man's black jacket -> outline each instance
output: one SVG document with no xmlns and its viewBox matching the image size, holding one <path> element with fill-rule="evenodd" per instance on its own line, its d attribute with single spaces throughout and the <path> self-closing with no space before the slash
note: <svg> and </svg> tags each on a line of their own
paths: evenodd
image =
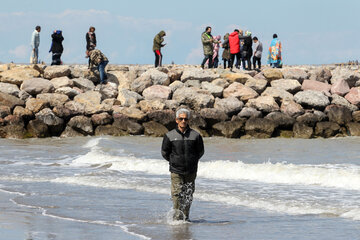
<svg viewBox="0 0 360 240">
<path fill-rule="evenodd" d="M 170 166 L 170 172 L 185 175 L 193 173 L 197 171 L 198 162 L 204 153 L 204 147 L 203 140 L 200 134 L 193 129 L 189 128 L 183 133 L 176 128 L 166 134 L 163 139 L 162 147 L 161 152 L 163 157 L 169 162 Z"/>
</svg>

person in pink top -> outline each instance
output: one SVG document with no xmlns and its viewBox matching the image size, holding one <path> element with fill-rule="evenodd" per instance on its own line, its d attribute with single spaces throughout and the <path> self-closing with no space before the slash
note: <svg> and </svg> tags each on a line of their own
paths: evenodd
<svg viewBox="0 0 360 240">
<path fill-rule="evenodd" d="M 213 44 L 213 67 L 216 68 L 218 67 L 219 59 L 219 53 L 221 36 L 219 35 L 214 37 L 212 37 L 216 40 Z"/>
</svg>

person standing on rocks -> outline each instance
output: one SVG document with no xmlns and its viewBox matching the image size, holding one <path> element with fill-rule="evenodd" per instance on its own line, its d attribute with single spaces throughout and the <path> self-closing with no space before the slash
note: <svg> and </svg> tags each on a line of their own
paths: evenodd
<svg viewBox="0 0 360 240">
<path fill-rule="evenodd" d="M 282 48 L 281 43 L 278 39 L 278 38 L 277 34 L 273 34 L 273 39 L 271 43 L 269 49 L 268 62 L 272 68 L 281 68 L 282 66 Z"/>
<path fill-rule="evenodd" d="M 99 71 L 100 77 L 100 83 L 102 84 L 106 84 L 107 82 L 107 75 L 105 72 L 105 68 L 109 61 L 107 57 L 99 50 L 97 49 L 93 49 L 95 50 L 87 51 L 87 57 L 89 57 L 89 70 L 92 71 L 94 66 L 96 66 L 98 71 Z"/>
<path fill-rule="evenodd" d="M 215 40 L 211 34 L 211 31 L 212 29 L 210 26 L 206 27 L 205 32 L 202 33 L 201 38 L 203 46 L 204 58 L 200 67 L 204 69 L 205 64 L 208 60 L 208 67 L 211 68 L 213 67 L 213 63 L 212 59 L 213 55 L 213 43 L 220 43 L 216 40 Z"/>
<path fill-rule="evenodd" d="M 229 33 L 226 33 L 223 38 L 224 40 L 224 44 L 223 42 L 222 46 L 224 49 L 222 54 L 222 58 L 224 66 L 224 69 L 226 69 L 226 66 L 230 67 L 230 48 L 228 38 L 229 40 Z"/>
<path fill-rule="evenodd" d="M 258 68 L 260 71 L 261 67 L 261 60 L 263 48 L 262 44 L 258 39 L 256 36 L 253 39 L 254 44 L 254 48 L 253 61 L 253 68 L 256 69 L 256 63 L 258 64 Z"/>
<path fill-rule="evenodd" d="M 161 149 L 162 156 L 169 162 L 169 169 L 171 173 L 171 192 L 174 212 L 174 220 L 182 220 L 189 221 L 189 214 L 195 188 L 195 181 L 197 173 L 199 159 L 204 155 L 204 147 L 203 140 L 200 134 L 194 130 L 190 128 L 188 124 L 190 116 L 190 111 L 183 108 L 176 111 L 176 119 L 177 127 L 164 136 Z"/>
<path fill-rule="evenodd" d="M 157 35 L 155 35 L 153 42 L 153 51 L 155 55 L 155 68 L 159 66 L 161 67 L 162 65 L 162 58 L 163 56 L 161 52 L 161 48 L 165 46 L 167 44 L 163 44 L 164 38 L 166 35 L 165 31 L 161 30 Z"/>
<path fill-rule="evenodd" d="M 243 39 L 244 42 L 243 47 L 241 53 L 242 62 L 243 68 L 247 70 L 251 70 L 251 56 L 253 55 L 252 46 L 252 41 L 251 34 L 253 34 L 249 31 L 246 31 L 245 36 L 239 36 L 240 39 Z"/>
<path fill-rule="evenodd" d="M 95 27 L 91 26 L 89 29 L 89 30 L 86 34 L 86 50 L 89 51 L 94 50 L 96 47 L 97 42 L 96 40 Z"/>
<path fill-rule="evenodd" d="M 34 32 L 32 34 L 31 43 L 32 51 L 30 59 L 30 64 L 37 64 L 38 62 L 38 52 L 40 41 L 40 34 L 41 28 L 40 26 L 36 26 Z"/>
<path fill-rule="evenodd" d="M 51 47 L 49 52 L 52 52 L 52 61 L 51 65 L 62 65 L 61 56 L 63 52 L 63 47 L 62 43 L 64 39 L 64 38 L 62 35 L 62 31 L 60 30 L 55 30 L 51 36 L 52 38 L 52 42 Z"/>
<path fill-rule="evenodd" d="M 219 35 L 214 37 L 214 41 L 217 41 L 213 43 L 213 67 L 216 68 L 218 67 L 219 61 L 219 53 L 221 36 Z"/>
<path fill-rule="evenodd" d="M 230 62 L 229 67 L 231 71 L 232 69 L 234 64 L 235 58 L 235 56 L 237 61 L 235 67 L 238 68 L 239 68 L 240 62 L 240 57 L 241 59 L 240 52 L 240 44 L 239 31 L 240 30 L 236 29 L 229 35 L 228 44 L 229 42 L 230 54 Z M 223 42 L 226 43 L 227 43 L 227 41 Z"/>
</svg>

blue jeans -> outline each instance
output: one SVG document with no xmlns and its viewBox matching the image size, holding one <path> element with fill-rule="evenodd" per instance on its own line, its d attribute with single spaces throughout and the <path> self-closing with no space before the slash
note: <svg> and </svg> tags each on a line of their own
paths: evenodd
<svg viewBox="0 0 360 240">
<path fill-rule="evenodd" d="M 105 83 L 105 81 L 107 78 L 107 76 L 105 72 L 105 68 L 108 63 L 108 61 L 102 61 L 98 66 L 98 70 L 100 74 L 100 83 Z"/>
</svg>

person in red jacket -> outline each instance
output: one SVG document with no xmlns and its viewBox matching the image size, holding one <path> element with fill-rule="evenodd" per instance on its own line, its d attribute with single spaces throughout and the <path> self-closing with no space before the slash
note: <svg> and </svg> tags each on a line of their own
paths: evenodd
<svg viewBox="0 0 360 240">
<path fill-rule="evenodd" d="M 239 30 L 237 29 L 235 29 L 229 36 L 228 40 L 225 41 L 224 44 L 228 42 L 230 47 L 230 62 L 229 66 L 231 70 L 233 66 L 235 58 L 236 56 L 237 63 L 236 61 L 235 67 L 238 68 L 240 67 L 240 61 L 241 57 L 240 52 L 240 47 Z"/>
</svg>

